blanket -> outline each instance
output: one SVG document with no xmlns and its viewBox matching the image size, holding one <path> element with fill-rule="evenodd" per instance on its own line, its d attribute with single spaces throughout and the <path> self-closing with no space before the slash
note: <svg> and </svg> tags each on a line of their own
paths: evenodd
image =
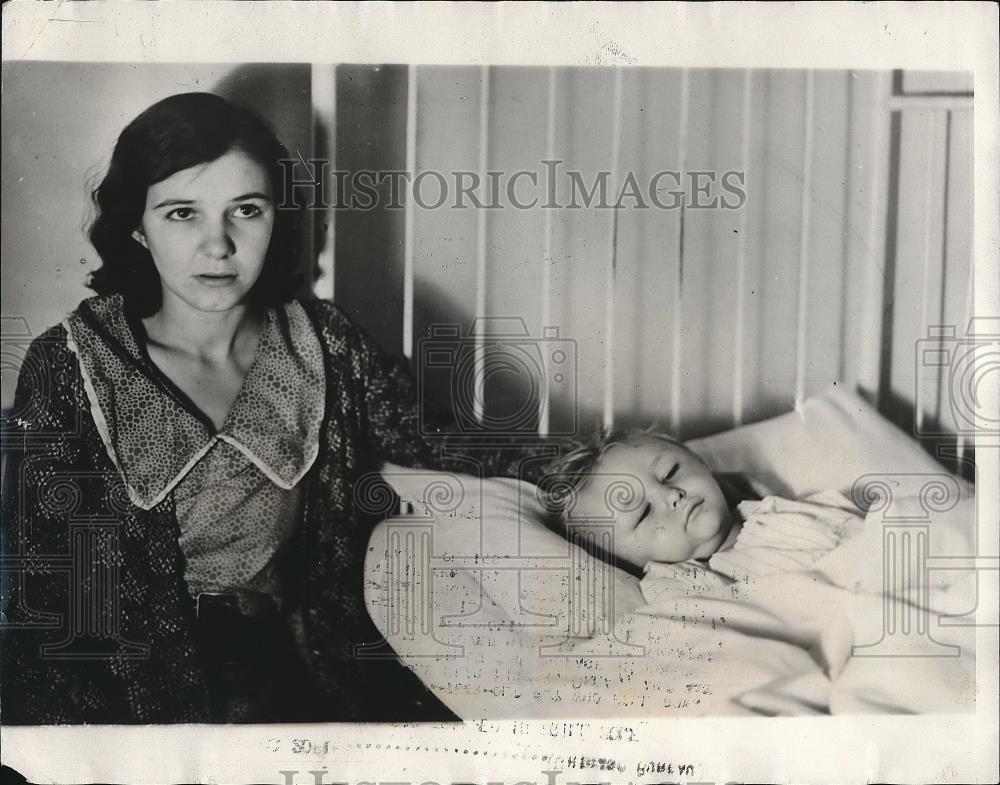
<svg viewBox="0 0 1000 785">
<path fill-rule="evenodd" d="M 707 656 L 690 659 L 686 677 L 706 686 L 705 704 L 721 713 L 797 714 L 877 712 L 921 713 L 972 710 L 975 691 L 974 628 L 947 625 L 947 616 L 957 617 L 976 608 L 976 575 L 972 569 L 940 569 L 950 563 L 942 558 L 974 554 L 975 511 L 972 497 L 945 511 L 927 511 L 919 498 L 904 498 L 868 515 L 863 526 L 804 570 L 753 575 L 737 581 L 692 580 L 686 588 L 676 579 L 662 586 L 652 602 L 634 612 L 635 617 L 647 616 L 646 633 L 681 627 L 690 645 Z"/>
<path fill-rule="evenodd" d="M 380 524 L 369 547 L 367 607 L 401 659 L 449 708 L 462 718 L 640 718 L 715 715 L 787 715 L 871 712 L 948 712 L 972 710 L 975 691 L 975 627 L 949 626 L 941 614 L 965 614 L 976 607 L 976 574 L 970 570 L 942 569 L 953 556 L 971 557 L 975 552 L 975 505 L 971 493 L 946 509 L 927 510 L 923 498 L 900 498 L 884 509 L 869 511 L 859 530 L 801 570 L 755 575 L 753 581 L 704 582 L 700 587 L 669 586 L 650 603 L 634 577 L 569 547 L 565 540 L 521 522 L 542 513 L 531 506 L 531 487 L 512 480 L 484 483 L 480 492 L 455 495 L 454 509 L 438 514 L 397 480 L 401 495 L 416 503 L 417 513 Z M 402 558 L 404 543 L 428 543 L 420 558 Z M 920 548 L 931 559 L 926 570 L 916 568 Z M 402 577 L 399 584 L 386 579 L 389 568 Z M 424 488 L 428 478 L 414 478 L 415 487 Z"/>
</svg>

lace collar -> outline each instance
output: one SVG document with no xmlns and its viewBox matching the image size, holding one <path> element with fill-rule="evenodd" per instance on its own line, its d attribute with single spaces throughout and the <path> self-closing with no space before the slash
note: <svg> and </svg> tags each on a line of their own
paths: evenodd
<svg viewBox="0 0 1000 785">
<path fill-rule="evenodd" d="M 70 350 L 77 355 L 93 418 L 110 457 L 123 478 L 133 503 L 146 510 L 158 505 L 219 439 L 237 448 L 277 486 L 290 490 L 305 474 L 317 458 L 325 401 L 325 379 L 322 346 L 303 307 L 295 302 L 268 311 L 256 357 L 222 428 L 217 431 L 210 420 L 153 364 L 139 339 L 141 324 L 128 319 L 121 294 L 86 299 L 64 322 Z"/>
</svg>

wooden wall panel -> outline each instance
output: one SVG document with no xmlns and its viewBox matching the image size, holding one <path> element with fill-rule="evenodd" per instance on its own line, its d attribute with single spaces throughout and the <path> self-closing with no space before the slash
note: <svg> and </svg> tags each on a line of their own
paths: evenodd
<svg viewBox="0 0 1000 785">
<path fill-rule="evenodd" d="M 542 339 L 543 277 L 545 273 L 543 212 L 538 209 L 519 209 L 507 199 L 506 189 L 510 178 L 518 171 L 535 172 L 541 184 L 541 163 L 546 150 L 549 71 L 541 68 L 491 69 L 491 103 L 504 109 L 490 113 L 488 169 L 501 174 L 500 208 L 486 211 L 487 248 L 486 314 L 494 319 L 504 319 L 495 328 L 515 330 L 522 328 L 528 333 L 525 341 L 516 345 L 504 370 L 486 380 L 485 407 L 487 416 L 495 422 L 506 423 L 514 430 L 538 422 L 539 397 L 565 389 L 565 385 L 553 384 L 551 391 L 547 386 L 556 370 L 549 370 L 547 380 L 541 376 L 545 363 L 541 353 L 550 343 Z M 540 193 L 525 176 L 517 179 L 516 201 L 529 201 L 539 197 Z"/>
<path fill-rule="evenodd" d="M 587 207 L 587 201 L 579 187 L 574 194 L 568 179 L 570 172 L 576 172 L 587 189 L 592 188 L 601 171 L 611 170 L 612 118 L 608 109 L 613 95 L 614 73 L 612 69 L 574 69 L 564 71 L 561 80 L 557 149 L 559 158 L 565 161 L 559 181 L 558 196 L 560 203 L 571 206 L 557 210 L 558 251 L 554 261 L 553 316 L 566 335 L 576 341 L 579 369 L 575 400 L 564 398 L 553 402 L 553 418 L 560 422 L 572 416 L 569 407 L 575 407 L 577 420 L 585 431 L 601 427 L 604 403 L 607 288 L 609 265 L 609 241 L 612 211 L 598 207 L 596 199 Z"/>
<path fill-rule="evenodd" d="M 900 180 L 897 236 L 892 311 L 893 315 L 888 394 L 904 408 L 909 401 L 910 412 L 900 412 L 900 423 L 912 422 L 912 404 L 915 400 L 916 382 L 914 362 L 916 341 L 926 336 L 931 298 L 938 300 L 940 288 L 930 291 L 929 285 L 940 280 L 941 239 L 945 158 L 940 112 L 916 109 L 901 112 L 900 157 Z M 938 135 L 940 142 L 934 145 L 932 135 Z"/>
<path fill-rule="evenodd" d="M 336 221 L 334 287 L 336 301 L 358 320 L 387 351 L 402 358 L 403 210 L 388 210 L 388 183 L 379 190 L 380 197 L 370 209 L 351 209 L 338 214 Z M 337 68 L 337 167 L 348 172 L 402 170 L 405 163 L 406 102 L 407 68 L 399 66 L 343 65 Z"/>
<path fill-rule="evenodd" d="M 803 109 L 805 74 L 800 71 L 771 71 L 765 93 L 766 123 L 765 144 L 760 190 L 749 195 L 764 200 L 764 232 L 761 253 L 764 260 L 761 284 L 762 296 L 756 301 L 760 309 L 760 352 L 756 375 L 757 387 L 753 410 L 754 419 L 789 410 L 794 403 L 796 381 L 795 376 L 796 334 L 794 316 L 797 311 L 799 275 L 799 243 L 801 224 L 801 182 L 804 127 Z"/>
<path fill-rule="evenodd" d="M 475 315 L 477 292 L 477 210 L 454 208 L 454 173 L 458 171 L 477 171 L 479 159 L 479 99 L 482 88 L 480 69 L 472 66 L 455 68 L 421 66 L 416 69 L 417 96 L 415 165 L 414 183 L 419 183 L 420 196 L 413 206 L 413 252 L 414 365 L 427 393 L 445 408 L 453 408 L 452 394 L 460 397 L 458 404 L 472 417 L 474 407 L 469 396 L 474 378 L 462 373 L 458 390 L 448 388 L 452 373 L 442 373 L 422 365 L 421 348 L 439 344 L 438 339 L 428 343 L 432 330 L 439 332 L 448 325 L 457 325 L 459 335 L 454 342 L 446 339 L 442 345 L 454 343 L 454 350 L 466 353 L 472 351 L 474 342 L 468 333 Z M 443 205 L 435 206 L 443 195 L 447 199 Z M 439 176 L 446 182 L 443 188 Z"/>
<path fill-rule="evenodd" d="M 550 400 L 550 419 L 553 432 L 562 433 L 576 429 L 584 432 L 597 426 L 600 420 L 601 394 L 604 378 L 594 370 L 594 356 L 601 357 L 600 352 L 588 351 L 599 339 L 599 333 L 580 328 L 580 311 L 597 321 L 603 312 L 604 299 L 593 297 L 594 292 L 577 283 L 576 275 L 586 277 L 588 258 L 579 263 L 580 247 L 586 248 L 586 236 L 578 237 L 577 232 L 581 223 L 570 209 L 554 208 L 552 214 L 551 256 L 549 272 L 550 299 L 549 312 L 553 324 L 559 327 L 561 336 L 574 342 L 577 367 L 574 387 L 561 390 Z M 556 70 L 556 86 L 553 125 L 553 160 L 561 161 L 552 177 L 553 204 L 567 205 L 572 197 L 565 173 L 568 165 L 581 169 L 582 161 L 573 148 L 581 143 L 574 140 L 576 124 L 589 125 L 587 110 L 593 111 L 601 99 L 607 101 L 607 94 L 599 95 L 588 104 L 577 106 L 577 95 L 586 93 L 587 85 L 580 83 L 590 71 L 566 68 Z M 584 404 L 589 408 L 588 414 L 581 418 L 581 408 Z M 611 85 L 610 79 L 605 79 L 605 85 Z M 581 397 L 581 389 L 587 392 Z"/>
<path fill-rule="evenodd" d="M 747 199 L 743 211 L 743 221 L 740 230 L 744 239 L 742 247 L 738 248 L 740 265 L 736 271 L 743 295 L 742 301 L 738 300 L 738 331 L 736 337 L 734 384 L 734 421 L 751 422 L 766 416 L 767 409 L 762 403 L 759 369 L 764 348 L 762 340 L 765 289 L 764 284 L 769 264 L 769 256 L 766 249 L 767 227 L 766 175 L 769 167 L 767 155 L 770 109 L 770 74 L 763 69 L 750 72 L 744 91 L 743 112 L 745 162 Z"/>
<path fill-rule="evenodd" d="M 848 193 L 845 254 L 844 293 L 842 302 L 843 346 L 843 367 L 840 377 L 846 385 L 856 387 L 874 404 L 878 395 L 883 301 L 886 211 L 886 196 L 888 189 L 889 114 L 884 105 L 889 90 L 889 74 L 851 71 L 850 78 L 848 167 L 846 175 Z"/>
<path fill-rule="evenodd" d="M 669 175 L 656 179 L 657 173 L 675 171 L 681 167 L 677 155 L 680 136 L 682 76 L 680 70 L 645 69 L 625 72 L 623 83 L 623 107 L 621 172 L 633 171 L 647 207 L 635 208 L 633 199 L 626 199 L 618 215 L 615 339 L 615 423 L 619 426 L 647 426 L 654 422 L 669 424 L 670 393 L 672 380 L 675 313 L 674 303 L 679 259 L 679 209 L 669 209 L 677 184 Z M 661 189 L 655 195 L 668 209 L 657 207 L 649 193 L 650 186 Z"/>
<path fill-rule="evenodd" d="M 681 420 L 685 437 L 728 426 L 732 421 L 733 372 L 736 325 L 734 320 L 738 295 L 736 268 L 739 252 L 739 213 L 706 205 L 721 197 L 721 178 L 724 172 L 742 168 L 742 112 L 743 80 L 740 72 L 719 70 L 692 71 L 691 86 L 692 96 L 688 152 L 686 161 L 688 206 L 684 213 L 683 285 L 681 380 Z M 698 192 L 707 185 L 710 193 Z"/>
<path fill-rule="evenodd" d="M 805 306 L 806 320 L 804 331 L 806 364 L 804 369 L 803 390 L 807 396 L 823 389 L 833 380 L 841 379 L 844 360 L 842 304 L 846 293 L 845 271 L 847 239 L 848 178 L 850 143 L 850 93 L 852 80 L 845 71 L 819 71 L 814 74 L 815 92 L 811 181 L 807 187 L 810 210 L 808 245 L 808 286 Z"/>
</svg>

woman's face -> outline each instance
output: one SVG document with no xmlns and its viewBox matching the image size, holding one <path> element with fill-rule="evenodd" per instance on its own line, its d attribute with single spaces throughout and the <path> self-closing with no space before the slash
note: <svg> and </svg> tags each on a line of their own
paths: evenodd
<svg viewBox="0 0 1000 785">
<path fill-rule="evenodd" d="M 148 188 L 141 226 L 132 236 L 149 250 L 161 281 L 164 300 L 172 299 L 202 312 L 223 312 L 241 304 L 261 273 L 274 224 L 273 196 L 266 169 L 240 150 L 231 150 L 216 160 L 182 170 Z"/>
</svg>

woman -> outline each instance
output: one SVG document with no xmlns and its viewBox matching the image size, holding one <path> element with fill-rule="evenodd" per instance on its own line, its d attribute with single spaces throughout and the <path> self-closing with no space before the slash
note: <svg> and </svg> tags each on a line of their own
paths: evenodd
<svg viewBox="0 0 1000 785">
<path fill-rule="evenodd" d="M 412 466 L 514 474 L 527 449 L 475 455 L 475 464 L 421 432 L 412 378 L 331 303 L 294 300 L 295 213 L 277 208 L 287 152 L 257 115 L 210 93 L 174 95 L 148 108 L 120 134 L 107 175 L 93 194 L 98 213 L 89 234 L 104 263 L 88 284 L 99 294 L 34 341 L 23 364 L 12 417 L 5 425 L 4 551 L 19 562 L 7 609 L 2 661 L 3 721 L 9 723 L 380 720 L 441 717 L 425 704 L 434 700 L 398 663 L 363 658 L 357 650 L 381 640 L 364 609 L 363 564 L 373 511 L 360 508 L 353 490 L 357 479 L 381 459 Z M 80 624 L 102 581 L 108 581 L 98 620 Z M 86 540 L 91 552 L 66 579 L 67 559 Z"/>
</svg>

